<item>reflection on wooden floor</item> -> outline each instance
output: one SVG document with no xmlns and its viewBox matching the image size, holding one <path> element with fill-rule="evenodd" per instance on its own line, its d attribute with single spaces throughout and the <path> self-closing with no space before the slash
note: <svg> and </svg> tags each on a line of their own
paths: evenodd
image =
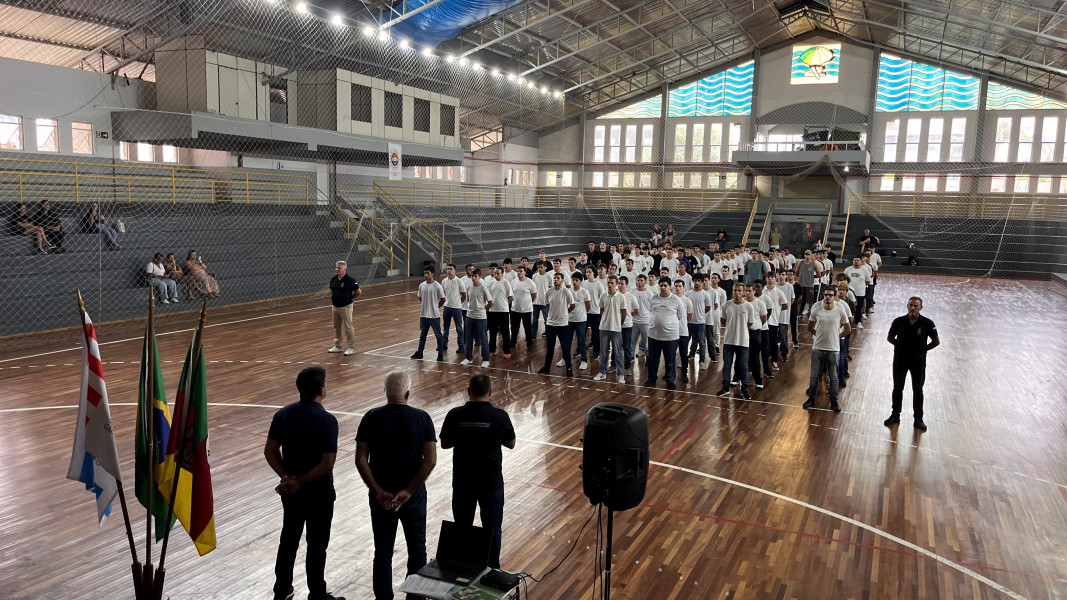
<svg viewBox="0 0 1067 600">
<path fill-rule="evenodd" d="M 852 377 L 841 399 L 843 413 L 801 410 L 810 362 L 804 346 L 752 402 L 716 398 L 718 370 L 700 371 L 676 392 L 592 381 L 592 370 L 573 379 L 538 376 L 540 353 L 491 361 L 495 402 L 511 414 L 520 440 L 505 456 L 506 503 L 503 566 L 542 575 L 566 553 L 592 509 L 581 493 L 579 437 L 587 408 L 600 401 L 626 402 L 649 413 L 654 468 L 643 505 L 616 517 L 613 597 L 620 599 L 719 598 L 1067 598 L 1067 342 L 1067 290 L 1050 283 L 884 275 L 871 325 L 853 341 Z M 371 598 L 371 542 L 367 496 L 353 464 L 354 437 L 361 413 L 381 402 L 384 373 L 397 367 L 413 374 L 413 404 L 428 410 L 439 428 L 446 411 L 462 402 L 470 368 L 460 367 L 452 341 L 446 364 L 410 360 L 420 311 L 410 283 L 371 287 L 355 307 L 360 352 L 350 358 L 324 353 L 331 341 L 330 313 L 322 299 L 260 310 L 249 308 L 214 311 L 205 337 L 209 383 L 211 453 L 219 549 L 200 560 L 183 532 L 170 549 L 167 592 L 173 599 L 268 599 L 281 514 L 273 475 L 261 456 L 262 444 L 274 409 L 295 399 L 294 377 L 303 364 L 322 363 L 328 371 L 326 406 L 338 416 L 343 444 L 336 475 L 338 498 L 327 571 L 331 591 L 349 598 Z M 97 530 L 90 496 L 66 476 L 79 376 L 77 330 L 17 343 L 0 339 L 0 598 L 129 598 L 127 545 L 118 516 Z M 881 426 L 889 410 L 891 348 L 885 341 L 889 323 L 917 293 L 942 334 L 942 347 L 931 353 L 926 390 L 928 433 L 910 429 L 910 391 L 906 392 L 904 422 L 897 432 Z M 138 323 L 98 328 L 124 472 L 132 482 L 133 421 L 141 334 Z M 589 526 L 566 564 L 531 591 L 533 598 L 589 598 L 593 587 L 594 529 Z M 168 394 L 172 398 L 195 314 L 161 322 L 160 348 Z M 445 450 L 428 484 L 430 553 L 434 548 L 440 519 L 450 518 L 451 455 Z M 403 577 L 403 544 L 399 539 L 394 574 Z M 302 555 L 298 560 L 297 598 L 303 597 Z"/>
</svg>

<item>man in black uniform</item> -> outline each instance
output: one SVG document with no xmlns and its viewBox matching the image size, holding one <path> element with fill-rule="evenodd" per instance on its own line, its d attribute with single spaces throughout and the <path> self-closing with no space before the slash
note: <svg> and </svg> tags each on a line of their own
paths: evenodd
<svg viewBox="0 0 1067 600">
<path fill-rule="evenodd" d="M 361 421 L 357 431 L 356 466 L 370 493 L 369 499 L 374 545 L 372 576 L 374 593 L 376 600 L 392 599 L 392 559 L 398 522 L 403 525 L 408 554 L 407 574 L 415 573 L 426 564 L 426 525 L 427 495 L 424 483 L 436 464 L 436 436 L 431 418 L 425 411 L 408 406 L 410 391 L 410 377 L 404 371 L 392 371 L 385 378 L 385 391 L 387 404 L 368 411 Z"/>
<path fill-rule="evenodd" d="M 289 600 L 293 598 L 293 570 L 300 539 L 306 522 L 307 538 L 306 573 L 310 600 L 345 600 L 327 593 L 324 573 L 335 499 L 332 473 L 336 457 L 338 434 L 337 419 L 323 408 L 322 402 L 326 394 L 324 368 L 310 367 L 300 372 L 296 381 L 301 401 L 285 406 L 276 413 L 272 421 L 264 451 L 267 462 L 280 478 L 276 491 L 282 496 L 283 522 L 275 570 L 274 600 Z"/>
<path fill-rule="evenodd" d="M 482 527 L 492 531 L 492 539 L 489 566 L 499 569 L 504 499 L 501 446 L 513 449 L 516 443 L 515 431 L 508 413 L 490 404 L 491 384 L 488 376 L 480 374 L 470 377 L 468 391 L 469 401 L 462 406 L 449 410 L 440 433 L 442 449 L 454 448 L 453 487 L 452 509 L 455 521 L 462 525 L 472 525 L 476 504 L 480 509 Z"/>
<path fill-rule="evenodd" d="M 918 297 L 911 297 L 908 302 L 908 314 L 897 318 L 892 323 L 888 336 L 888 341 L 895 346 L 894 352 L 893 369 L 892 414 L 884 421 L 884 425 L 889 427 L 900 423 L 905 376 L 910 372 L 912 378 L 914 425 L 919 431 L 926 431 L 927 427 L 923 420 L 923 387 L 925 379 L 926 359 L 927 352 L 938 346 L 940 342 L 935 324 L 929 319 L 920 315 L 923 306 L 922 299 Z"/>
<path fill-rule="evenodd" d="M 329 349 L 330 353 L 343 353 L 346 357 L 354 354 L 355 335 L 352 317 L 353 303 L 362 293 L 357 282 L 347 273 L 347 261 L 336 261 L 336 275 L 330 279 L 330 284 L 332 309 L 335 338 L 334 346 Z M 347 335 L 347 348 L 342 346 Z"/>
</svg>

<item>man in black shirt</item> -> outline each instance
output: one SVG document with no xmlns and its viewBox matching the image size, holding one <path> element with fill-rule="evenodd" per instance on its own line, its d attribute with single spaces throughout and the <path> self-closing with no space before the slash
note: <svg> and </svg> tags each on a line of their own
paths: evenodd
<svg viewBox="0 0 1067 600">
<path fill-rule="evenodd" d="M 331 299 L 335 339 L 334 346 L 329 349 L 330 353 L 343 353 L 346 357 L 354 354 L 355 333 L 352 318 L 353 301 L 362 294 L 359 286 L 353 278 L 347 274 L 347 261 L 336 261 L 336 274 L 330 281 Z M 344 338 L 347 334 L 347 347 L 343 347 Z"/>
<path fill-rule="evenodd" d="M 884 421 L 884 425 L 889 427 L 900 423 L 905 376 L 910 372 L 912 378 L 914 425 L 919 431 L 926 431 L 927 427 L 923 420 L 923 387 L 925 379 L 926 353 L 940 344 L 935 324 L 929 319 L 919 314 L 923 307 L 922 298 L 913 297 L 908 300 L 908 314 L 894 319 L 889 331 L 888 341 L 895 346 L 894 352 L 893 369 L 892 414 Z"/>
<path fill-rule="evenodd" d="M 861 254 L 866 251 L 876 249 L 880 244 L 880 240 L 878 237 L 871 235 L 870 229 L 865 229 L 863 236 L 859 239 L 858 244 L 859 245 Z"/>
<path fill-rule="evenodd" d="M 43 228 L 46 237 L 49 244 L 54 247 L 56 252 L 61 253 L 66 252 L 64 245 L 65 232 L 62 227 L 62 223 L 58 215 L 51 211 L 51 206 L 49 200 L 42 200 L 37 211 L 32 219 L 32 224 Z"/>
<path fill-rule="evenodd" d="M 476 504 L 480 509 L 482 527 L 493 531 L 489 567 L 500 568 L 500 558 L 504 496 L 502 469 L 502 446 L 513 449 L 516 443 L 515 431 L 508 413 L 490 404 L 491 384 L 488 376 L 479 374 L 471 377 L 468 389 L 469 402 L 460 407 L 451 409 L 446 416 L 441 432 L 441 445 L 443 449 L 454 448 L 452 509 L 455 521 L 462 525 L 472 525 Z"/>
<path fill-rule="evenodd" d="M 410 379 L 405 371 L 392 371 L 385 378 L 386 405 L 369 410 L 361 421 L 357 431 L 356 466 L 370 493 L 371 524 L 374 538 L 373 587 L 376 600 L 392 599 L 392 559 L 398 521 L 403 526 L 408 553 L 407 574 L 415 573 L 426 564 L 426 518 L 427 496 L 424 483 L 436 464 L 436 436 L 431 418 L 426 412 L 409 406 Z"/>
<path fill-rule="evenodd" d="M 336 457 L 338 434 L 337 419 L 321 406 L 325 395 L 325 371 L 320 367 L 309 367 L 300 372 L 296 382 L 301 401 L 287 405 L 274 414 L 263 453 L 268 463 L 281 479 L 275 490 L 282 496 L 283 522 L 275 570 L 274 600 L 289 600 L 293 598 L 293 570 L 301 535 L 306 522 L 307 540 L 306 571 L 310 600 L 345 600 L 327 593 L 324 572 L 335 499 L 332 473 Z"/>
</svg>

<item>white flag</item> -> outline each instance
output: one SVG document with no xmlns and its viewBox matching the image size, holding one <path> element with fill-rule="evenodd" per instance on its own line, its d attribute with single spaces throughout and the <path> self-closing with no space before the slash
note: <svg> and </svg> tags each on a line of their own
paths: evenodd
<svg viewBox="0 0 1067 600">
<path fill-rule="evenodd" d="M 400 143 L 388 143 L 389 180 L 402 180 L 402 148 Z"/>
<path fill-rule="evenodd" d="M 67 477 L 85 484 L 87 490 L 95 494 L 100 525 L 111 513 L 111 506 L 121 481 L 117 449 L 112 426 L 103 371 L 95 331 L 89 315 L 85 312 L 85 328 L 88 345 L 83 350 L 83 358 L 79 405 L 73 451 Z"/>
</svg>

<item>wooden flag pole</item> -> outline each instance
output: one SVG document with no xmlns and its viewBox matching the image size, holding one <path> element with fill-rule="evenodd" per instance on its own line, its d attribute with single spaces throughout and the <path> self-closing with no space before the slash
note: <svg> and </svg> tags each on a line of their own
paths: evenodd
<svg viewBox="0 0 1067 600">
<path fill-rule="evenodd" d="M 165 560 L 171 533 L 174 528 L 170 525 L 174 515 L 174 509 L 179 483 L 182 461 L 186 447 L 188 420 L 192 383 L 199 366 L 199 359 L 202 342 L 202 334 L 206 318 L 208 300 L 205 296 L 203 303 L 198 326 L 192 341 L 190 366 L 183 387 L 185 394 L 177 431 L 178 443 L 175 454 L 173 484 L 168 504 L 169 508 L 166 522 L 168 526 L 162 544 L 158 567 L 155 574 L 154 589 L 154 600 L 161 600 L 166 573 L 165 568 Z M 175 431 L 172 426 L 171 434 L 173 437 Z"/>
<path fill-rule="evenodd" d="M 142 578 L 142 566 L 138 559 L 137 553 L 122 482 L 121 479 L 117 481 L 118 485 L 118 493 L 127 536 L 133 561 L 131 567 L 134 582 L 135 598 L 142 598 L 141 586 Z M 85 310 L 84 304 L 79 288 L 77 295 L 82 329 L 87 351 L 88 352 L 90 345 L 88 333 L 86 329 Z"/>
<path fill-rule="evenodd" d="M 154 373 L 155 369 L 154 318 L 155 300 L 153 287 L 149 285 L 149 313 L 146 327 L 145 360 L 144 415 L 146 431 L 146 441 L 148 454 L 146 479 L 147 489 L 147 502 L 146 559 L 143 577 L 141 599 L 149 600 L 153 585 L 152 546 L 153 498 L 156 491 L 154 465 L 158 449 L 155 441 L 154 426 Z"/>
</svg>

